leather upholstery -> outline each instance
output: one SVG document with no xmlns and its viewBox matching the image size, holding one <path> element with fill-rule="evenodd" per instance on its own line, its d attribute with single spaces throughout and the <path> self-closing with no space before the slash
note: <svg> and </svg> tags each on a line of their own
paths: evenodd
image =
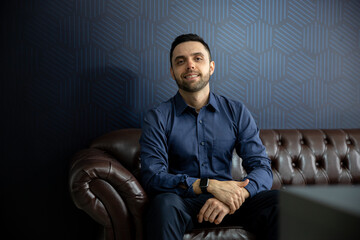
<svg viewBox="0 0 360 240">
<path fill-rule="evenodd" d="M 73 158 L 70 169 L 69 179 L 70 191 L 73 201 L 78 208 L 83 210 L 95 220 L 104 227 L 104 239 L 110 240 L 115 239 L 143 239 L 142 229 L 143 225 L 142 218 L 148 200 L 145 192 L 138 181 L 140 165 L 139 155 L 140 147 L 138 141 L 141 133 L 141 129 L 123 129 L 111 132 L 95 140 L 89 147 L 78 152 Z M 360 129 L 306 130 L 292 130 L 260 130 L 260 136 L 271 160 L 274 177 L 272 189 L 279 189 L 291 185 L 334 184 L 360 184 Z M 197 229 L 185 235 L 183 239 L 255 239 L 254 235 L 239 227 Z M 232 174 L 235 180 L 239 180 L 247 175 L 241 164 L 241 160 L 234 151 Z"/>
</svg>

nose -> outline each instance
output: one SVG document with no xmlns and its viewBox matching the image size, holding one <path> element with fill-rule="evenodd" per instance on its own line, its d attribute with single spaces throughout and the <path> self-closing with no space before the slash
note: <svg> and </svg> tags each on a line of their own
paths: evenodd
<svg viewBox="0 0 360 240">
<path fill-rule="evenodd" d="M 187 64 L 187 69 L 194 69 L 195 67 L 194 61 L 190 59 L 188 59 Z"/>
</svg>

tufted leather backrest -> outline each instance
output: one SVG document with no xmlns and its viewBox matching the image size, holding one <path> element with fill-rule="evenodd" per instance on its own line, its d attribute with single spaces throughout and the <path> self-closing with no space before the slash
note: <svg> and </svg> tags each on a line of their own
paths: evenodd
<svg viewBox="0 0 360 240">
<path fill-rule="evenodd" d="M 283 185 L 327 184 L 360 184 L 360 129 L 333 129 L 331 130 L 262 130 L 260 136 L 267 150 L 268 155 L 271 160 L 274 175 L 273 188 L 279 188 Z"/>
<path fill-rule="evenodd" d="M 308 130 L 269 130 L 260 130 L 260 137 L 266 148 L 269 157 L 272 163 L 272 168 L 274 176 L 273 189 L 277 189 L 287 185 L 324 184 L 360 184 L 360 129 Z M 140 163 L 139 158 L 140 147 L 139 140 L 141 133 L 141 129 L 122 129 L 107 134 L 95 140 L 91 145 L 91 147 L 103 150 L 113 155 L 125 167 L 137 177 L 139 176 Z M 241 165 L 241 159 L 234 151 L 232 173 L 234 179 L 239 180 L 246 176 L 246 172 Z"/>
</svg>

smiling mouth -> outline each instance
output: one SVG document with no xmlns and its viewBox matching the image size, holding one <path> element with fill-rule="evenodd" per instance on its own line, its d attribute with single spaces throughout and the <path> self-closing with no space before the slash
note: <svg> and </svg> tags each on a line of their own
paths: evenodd
<svg viewBox="0 0 360 240">
<path fill-rule="evenodd" d="M 188 74 L 190 75 L 185 75 L 184 78 L 187 79 L 193 79 L 199 77 L 199 74 Z"/>
</svg>

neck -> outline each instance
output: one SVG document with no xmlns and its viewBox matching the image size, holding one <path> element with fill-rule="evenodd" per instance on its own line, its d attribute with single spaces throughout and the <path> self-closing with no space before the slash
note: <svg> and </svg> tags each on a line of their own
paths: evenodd
<svg viewBox="0 0 360 240">
<path fill-rule="evenodd" d="M 209 100 L 210 92 L 209 84 L 207 84 L 203 89 L 197 92 L 187 92 L 181 89 L 179 89 L 179 92 L 182 97 L 187 104 L 188 105 L 194 108 L 195 108 L 196 112 L 199 112 L 201 108 L 207 104 Z"/>
</svg>

